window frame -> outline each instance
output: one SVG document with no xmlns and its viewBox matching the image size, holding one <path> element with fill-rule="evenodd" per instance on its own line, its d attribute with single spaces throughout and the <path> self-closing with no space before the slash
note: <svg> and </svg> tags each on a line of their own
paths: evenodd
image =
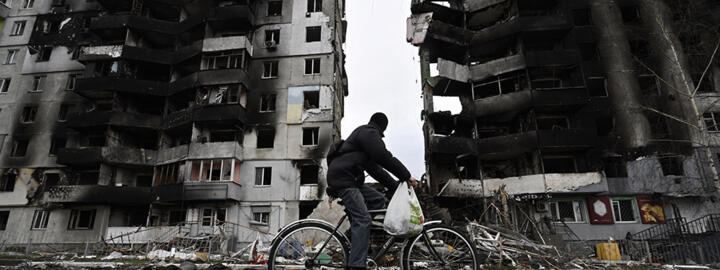
<svg viewBox="0 0 720 270">
<path fill-rule="evenodd" d="M 261 79 L 273 79 L 278 78 L 279 74 L 279 61 L 275 60 L 271 61 L 263 61 L 263 72 L 261 76 Z"/>
<path fill-rule="evenodd" d="M 199 213 L 198 218 L 199 218 L 198 222 L 200 226 L 205 227 L 211 227 L 222 226 L 226 224 L 227 218 L 227 208 L 211 208 L 205 207 L 198 209 Z M 218 218 L 221 211 L 224 212 L 222 221 Z M 206 215 L 205 213 L 206 209 L 210 211 L 210 215 Z M 209 224 L 206 225 L 206 221 L 209 217 Z"/>
<path fill-rule="evenodd" d="M 565 223 L 580 224 L 587 223 L 587 217 L 588 215 L 585 210 L 586 208 L 587 210 L 584 200 L 576 199 L 559 199 L 548 202 L 548 206 L 550 211 L 552 222 L 559 223 Z M 573 221 L 564 221 L 560 219 L 560 208 L 559 203 L 566 203 L 570 201 L 573 212 Z"/>
<path fill-rule="evenodd" d="M 594 76 L 589 76 L 591 77 L 586 77 L 586 81 L 585 83 L 588 90 L 588 94 L 592 97 L 608 97 L 609 95 L 607 88 L 607 79 L 606 77 Z M 591 81 L 591 80 L 595 81 L 598 80 L 602 80 L 602 85 L 603 83 L 602 89 L 604 94 L 602 95 L 592 95 L 590 92 L 590 85 L 589 81 Z"/>
<path fill-rule="evenodd" d="M 19 51 L 19 49 L 9 49 L 5 61 L 4 65 L 13 65 L 17 63 L 17 55 Z"/>
<path fill-rule="evenodd" d="M 638 223 L 640 220 L 638 212 L 638 207 L 637 203 L 635 199 L 630 197 L 624 198 L 626 197 L 617 197 L 615 198 L 610 198 L 611 211 L 613 215 L 613 219 L 615 223 L 626 223 L 624 224 Z M 631 205 L 631 209 L 633 217 L 633 221 L 621 220 L 617 220 L 618 215 L 622 220 L 622 214 L 623 212 L 621 208 L 620 201 L 630 201 Z M 616 213 L 616 208 L 615 210 L 616 204 L 620 213 Z"/>
<path fill-rule="evenodd" d="M 320 134 L 319 131 L 319 127 L 304 127 L 302 128 L 303 134 L 301 142 L 301 146 L 308 147 L 315 147 L 319 146 L 319 138 Z M 305 144 L 305 137 L 306 131 L 310 131 L 312 138 L 309 140 L 311 140 L 313 144 Z"/>
<path fill-rule="evenodd" d="M 9 222 L 10 215 L 10 211 L 8 210 L 3 210 L 5 211 L 0 211 L 0 231 L 3 231 L 7 229 L 7 226 Z"/>
<path fill-rule="evenodd" d="M 281 0 L 270 0 L 272 1 L 268 1 L 267 12 L 267 17 L 273 17 L 282 16 L 283 14 L 283 1 Z M 271 3 L 275 3 L 275 4 L 279 3 L 279 12 L 275 13 L 271 13 Z"/>
<path fill-rule="evenodd" d="M 269 113 L 274 112 L 276 111 L 277 99 L 277 94 L 264 94 L 260 96 L 260 108 L 259 106 L 258 112 L 263 113 Z M 267 105 L 265 106 L 262 105 Z"/>
<path fill-rule="evenodd" d="M 10 157 L 25 157 L 27 154 L 27 149 L 29 146 L 30 139 L 14 139 L 13 142 L 11 150 Z M 22 146 L 22 150 L 21 152 L 21 148 Z"/>
<path fill-rule="evenodd" d="M 252 212 L 253 216 L 251 221 L 252 225 L 261 226 L 269 226 L 270 222 L 270 216 L 272 212 L 262 211 L 254 211 Z M 263 222 L 263 219 L 265 219 L 265 222 Z M 259 217 L 259 221 L 258 219 L 257 217 Z"/>
<path fill-rule="evenodd" d="M 31 222 L 31 230 L 43 230 L 47 229 L 47 227 L 49 219 L 50 211 L 40 209 L 42 210 L 35 210 L 33 216 L 33 218 Z"/>
<path fill-rule="evenodd" d="M 4 174 L 0 176 L 0 193 L 3 192 L 14 192 L 15 182 L 16 184 L 17 178 L 17 174 L 13 173 L 4 173 Z"/>
<path fill-rule="evenodd" d="M 254 186 L 257 187 L 268 187 L 272 186 L 272 167 L 255 167 L 255 175 Z M 259 180 L 260 182 L 257 181 Z"/>
<path fill-rule="evenodd" d="M 307 13 L 323 12 L 322 11 L 322 0 L 307 0 Z"/>
<path fill-rule="evenodd" d="M 321 58 L 319 57 L 314 57 L 310 58 L 305 58 L 305 66 L 304 75 L 320 75 L 321 73 Z M 309 71 L 310 73 L 307 72 Z"/>
<path fill-rule="evenodd" d="M 280 29 L 266 29 L 265 32 L 265 40 L 266 44 L 271 41 L 274 42 L 275 45 L 279 45 L 280 43 Z"/>
<path fill-rule="evenodd" d="M 36 117 L 39 110 L 39 106 L 25 106 L 22 113 L 21 118 L 21 123 L 26 123 L 24 124 L 33 123 Z M 28 112 L 25 111 L 28 110 Z M 27 116 L 25 115 L 28 114 Z"/>
<path fill-rule="evenodd" d="M 33 8 L 34 4 L 34 0 L 24 0 L 23 4 L 21 8 L 22 9 L 29 9 Z"/>
<path fill-rule="evenodd" d="M 310 43 L 319 42 L 322 40 L 322 26 L 307 26 L 306 29 L 306 43 Z M 313 39 L 311 39 L 311 33 L 315 34 L 314 33 L 310 31 L 314 31 L 317 30 L 317 40 Z"/>
<path fill-rule="evenodd" d="M 712 133 L 720 133 L 720 112 L 714 112 L 710 111 L 703 114 L 703 122 L 705 125 L 707 132 Z M 707 125 L 710 120 L 713 124 L 714 125 L 710 126 Z"/>
<path fill-rule="evenodd" d="M 10 77 L 6 77 L 8 78 L 0 78 L 0 94 L 4 94 L 9 92 L 9 86 L 11 82 L 12 81 Z"/>
<path fill-rule="evenodd" d="M 53 137 L 51 139 L 49 151 L 49 156 L 56 156 L 57 154 L 57 150 L 60 149 L 65 148 L 67 145 L 67 138 L 63 137 Z M 62 141 L 62 145 L 60 145 L 61 139 Z"/>
<path fill-rule="evenodd" d="M 195 169 L 197 163 L 198 173 L 197 178 L 193 180 L 193 176 L 191 174 L 190 181 L 199 182 L 230 182 L 234 180 L 235 173 L 236 169 L 236 160 L 232 158 L 226 158 L 222 159 L 209 159 L 193 160 L 191 166 L 191 170 Z M 228 162 L 230 167 L 229 173 L 230 172 L 228 179 L 224 178 L 223 173 L 225 170 Z M 216 162 L 218 162 L 220 166 L 218 168 L 218 177 L 214 179 L 214 173 Z M 208 165 L 209 169 L 204 166 Z"/>
<path fill-rule="evenodd" d="M 83 75 L 79 73 L 75 73 L 73 74 L 69 74 L 68 77 L 65 90 L 70 91 L 74 91 L 77 86 L 77 79 Z"/>
<path fill-rule="evenodd" d="M 71 211 L 67 229 L 70 230 L 92 230 L 94 226 L 94 222 L 97 214 L 97 209 L 72 209 Z M 81 214 L 90 212 L 89 221 L 89 226 L 85 227 L 81 227 L 79 226 Z"/>
<path fill-rule="evenodd" d="M 55 49 L 51 46 L 43 46 L 38 52 L 35 63 L 36 62 L 48 62 L 51 60 L 52 52 Z"/>
<path fill-rule="evenodd" d="M 40 75 L 38 76 L 33 76 L 33 80 L 31 89 L 28 91 L 34 93 L 44 92 L 44 85 L 47 80 L 47 75 Z"/>
<path fill-rule="evenodd" d="M 27 21 L 25 20 L 17 20 L 19 21 L 14 21 L 9 36 L 22 36 L 27 25 Z"/>
</svg>

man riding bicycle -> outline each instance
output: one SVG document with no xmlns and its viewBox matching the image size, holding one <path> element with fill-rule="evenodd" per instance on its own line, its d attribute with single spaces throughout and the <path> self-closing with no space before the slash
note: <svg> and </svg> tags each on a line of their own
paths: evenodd
<svg viewBox="0 0 720 270">
<path fill-rule="evenodd" d="M 351 241 L 350 254 L 347 264 L 350 269 L 366 269 L 366 259 L 369 247 L 370 235 L 370 228 L 372 219 L 367 210 L 385 209 L 386 200 L 383 194 L 365 184 L 365 172 L 388 188 L 389 192 L 394 192 L 399 184 L 385 170 L 389 171 L 401 181 L 409 181 L 410 186 L 416 187 L 418 183 L 405 166 L 387 150 L 382 139 L 388 124 L 388 120 L 385 114 L 379 112 L 373 114 L 368 124 L 356 128 L 338 150 L 341 154 L 334 159 L 329 166 L 327 175 L 328 193 L 331 197 L 341 198 L 351 222 Z"/>
</svg>

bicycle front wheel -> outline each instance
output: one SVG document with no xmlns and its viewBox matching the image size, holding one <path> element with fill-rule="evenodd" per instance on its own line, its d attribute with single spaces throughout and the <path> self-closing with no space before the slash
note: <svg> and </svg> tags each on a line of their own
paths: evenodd
<svg viewBox="0 0 720 270">
<path fill-rule="evenodd" d="M 402 266 L 404 270 L 417 269 L 470 269 L 474 270 L 479 268 L 477 261 L 477 254 L 472 241 L 468 236 L 452 227 L 440 224 L 426 225 L 421 234 L 413 238 L 409 239 L 403 250 Z"/>
<path fill-rule="evenodd" d="M 310 222 L 306 223 L 299 223 L 285 230 L 279 235 L 271 248 L 268 265 L 268 269 L 344 269 L 349 253 L 349 246 L 346 240 L 338 232 L 332 233 L 334 228 L 322 223 L 316 222 Z"/>
</svg>

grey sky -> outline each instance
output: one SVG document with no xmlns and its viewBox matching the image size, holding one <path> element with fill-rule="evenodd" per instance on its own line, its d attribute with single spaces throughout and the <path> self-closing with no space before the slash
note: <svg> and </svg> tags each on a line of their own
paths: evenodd
<svg viewBox="0 0 720 270">
<path fill-rule="evenodd" d="M 419 84 L 419 70 L 417 48 L 406 42 L 406 19 L 410 13 L 410 0 L 347 0 L 346 14 L 348 22 L 348 29 L 346 47 L 347 61 L 346 68 L 348 73 L 350 94 L 346 101 L 345 116 L 342 122 L 342 134 L 345 139 L 356 126 L 366 123 L 373 112 L 382 111 L 388 115 L 389 125 L 386 135 L 385 142 L 391 152 L 406 165 L 413 175 L 418 179 L 424 172 L 424 149 L 420 116 L 422 105 Z"/>
</svg>

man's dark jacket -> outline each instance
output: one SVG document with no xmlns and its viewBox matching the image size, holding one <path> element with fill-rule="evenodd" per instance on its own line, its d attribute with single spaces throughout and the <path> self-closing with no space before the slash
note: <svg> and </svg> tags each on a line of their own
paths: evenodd
<svg viewBox="0 0 720 270">
<path fill-rule="evenodd" d="M 365 180 L 364 172 L 366 171 L 369 175 L 381 183 L 393 192 L 396 189 L 398 184 L 385 170 L 389 171 L 401 181 L 406 181 L 410 179 L 411 175 L 407 168 L 387 150 L 385 145 L 382 139 L 383 135 L 381 130 L 375 123 L 371 122 L 369 124 L 361 126 L 355 129 L 343 144 L 339 151 L 341 155 L 335 158 L 329 167 L 327 176 L 328 188 L 328 193 L 332 196 L 339 196 L 338 192 L 350 187 L 359 187 L 363 185 Z"/>
</svg>

